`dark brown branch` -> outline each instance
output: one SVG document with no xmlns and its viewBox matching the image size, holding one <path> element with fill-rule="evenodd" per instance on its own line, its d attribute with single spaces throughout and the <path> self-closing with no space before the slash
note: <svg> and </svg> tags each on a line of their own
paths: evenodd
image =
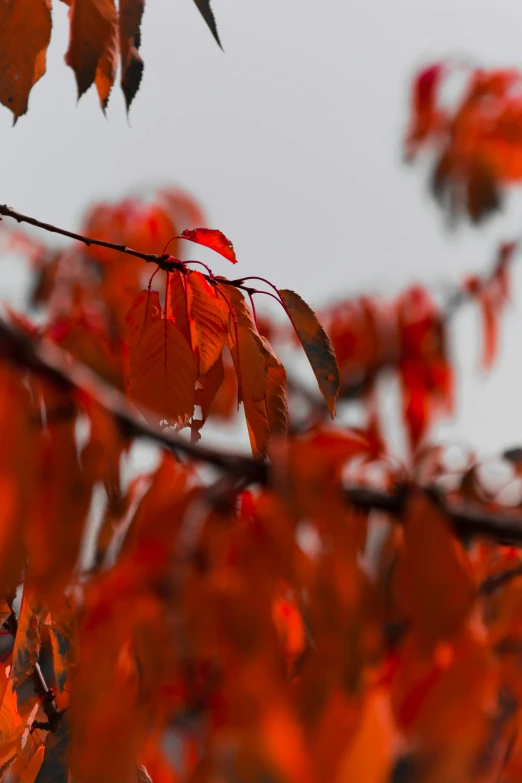
<svg viewBox="0 0 522 783">
<path fill-rule="evenodd" d="M 0 205 L 0 217 L 9 217 L 20 223 L 25 223 L 46 231 L 69 238 L 89 246 L 99 246 L 138 258 L 148 263 L 154 263 L 162 270 L 168 272 L 177 271 L 186 274 L 190 271 L 185 263 L 167 253 L 161 255 L 145 253 L 135 250 L 124 245 L 101 240 L 74 232 L 62 229 L 52 224 L 46 223 L 18 212 L 7 205 Z M 217 277 L 211 273 L 202 275 L 212 286 L 225 285 L 237 288 L 246 292 L 251 299 L 253 293 L 267 293 L 245 285 L 243 279 L 229 280 L 225 278 Z"/>
<path fill-rule="evenodd" d="M 146 438 L 176 453 L 214 466 L 238 475 L 251 477 L 252 481 L 266 481 L 266 466 L 250 458 L 221 452 L 213 449 L 194 445 L 180 437 L 150 425 L 131 409 L 123 394 L 102 380 L 88 368 L 77 362 L 72 361 L 61 349 L 49 342 L 36 342 L 4 321 L 0 318 L 0 356 L 19 368 L 28 370 L 63 387 L 81 390 L 90 396 L 115 419 L 125 436 Z"/>
<path fill-rule="evenodd" d="M 464 539 L 477 535 L 491 538 L 500 543 L 522 546 L 522 515 L 518 513 L 505 511 L 501 512 L 489 511 L 477 505 L 448 503 L 442 494 L 436 493 L 432 490 L 428 490 L 444 510 L 453 526 L 455 533 L 459 538 Z M 344 488 L 347 501 L 359 509 L 369 511 L 381 511 L 398 517 L 402 515 L 410 491 L 420 489 L 414 485 L 399 485 L 393 493 L 374 489 L 351 486 Z"/>
<path fill-rule="evenodd" d="M 169 450 L 198 462 L 206 463 L 251 483 L 267 484 L 269 480 L 269 466 L 248 456 L 227 453 L 198 445 L 193 445 L 179 436 L 150 425 L 133 412 L 123 395 L 102 380 L 86 367 L 68 358 L 62 350 L 50 343 L 37 343 L 0 319 L 0 356 L 22 369 L 29 370 L 60 385 L 81 390 L 92 398 L 113 417 L 127 436 L 146 438 Z M 441 495 L 439 499 L 443 505 L 459 537 L 464 538 L 474 535 L 488 536 L 502 542 L 522 546 L 522 515 L 511 512 L 493 512 L 477 506 L 448 504 Z M 359 509 L 366 511 L 382 511 L 398 517 L 402 514 L 410 486 L 401 484 L 393 493 L 361 487 L 346 487 L 346 500 Z"/>
</svg>

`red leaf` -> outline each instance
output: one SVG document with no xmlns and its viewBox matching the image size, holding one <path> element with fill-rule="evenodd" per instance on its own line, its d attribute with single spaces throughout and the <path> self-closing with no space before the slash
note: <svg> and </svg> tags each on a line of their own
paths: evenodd
<svg viewBox="0 0 522 783">
<path fill-rule="evenodd" d="M 232 263 L 237 263 L 237 259 L 235 253 L 232 243 L 221 231 L 204 228 L 199 228 L 195 229 L 185 229 L 179 237 L 207 247 L 220 254 Z"/>
</svg>

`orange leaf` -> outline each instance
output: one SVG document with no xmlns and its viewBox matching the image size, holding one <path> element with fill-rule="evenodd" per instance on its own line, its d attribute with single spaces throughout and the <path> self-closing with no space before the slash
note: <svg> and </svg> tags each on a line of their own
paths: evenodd
<svg viewBox="0 0 522 783">
<path fill-rule="evenodd" d="M 232 263 L 237 263 L 237 259 L 235 253 L 232 243 L 221 231 L 204 228 L 198 228 L 194 229 L 185 229 L 179 237 L 207 247 L 220 254 Z"/>
<path fill-rule="evenodd" d="M 131 363 L 131 367 L 139 346 L 145 333 L 152 324 L 161 319 L 161 309 L 159 297 L 159 293 L 155 291 L 142 290 L 132 303 L 126 317 L 126 322 L 130 329 L 130 333 L 128 338 Z"/>
<path fill-rule="evenodd" d="M 11 2 L 2 2 L 0 9 L 0 101 L 12 111 L 15 120 L 27 111 L 29 94 L 32 87 L 44 74 L 46 69 L 46 51 L 51 37 L 51 0 L 11 0 Z"/>
<path fill-rule="evenodd" d="M 284 308 L 294 327 L 317 379 L 320 390 L 326 402 L 332 418 L 335 416 L 335 406 L 340 384 L 340 374 L 332 344 L 313 311 L 299 295 L 289 290 L 279 290 L 279 294 L 282 300 Z"/>
<path fill-rule="evenodd" d="M 224 379 L 224 364 L 221 356 L 214 364 L 210 370 L 203 376 L 201 376 L 198 382 L 199 386 L 196 390 L 195 397 L 195 404 L 200 406 L 202 410 L 202 418 L 204 422 L 207 419 L 214 399 Z"/>
<path fill-rule="evenodd" d="M 188 294 L 184 277 L 179 271 L 173 271 L 169 277 L 169 283 L 167 307 L 167 317 L 172 318 L 176 325 L 187 341 L 188 345 L 192 348 L 192 343 L 188 312 Z"/>
<path fill-rule="evenodd" d="M 144 414 L 148 421 L 157 424 L 162 421 L 169 425 L 181 430 L 193 415 L 195 387 L 197 373 L 195 361 L 192 353 L 181 333 L 172 320 L 161 319 L 153 323 L 145 334 L 137 351 L 130 388 L 131 397 Z"/>
<path fill-rule="evenodd" d="M 229 335 L 229 345 L 233 359 L 246 418 L 252 450 L 255 457 L 259 459 L 265 458 L 268 446 L 270 431 L 265 395 L 267 382 L 265 353 L 261 339 L 254 331 L 240 324 L 237 328 L 237 342 L 235 333 L 231 331 Z"/>
<path fill-rule="evenodd" d="M 230 311 L 224 299 L 217 295 L 215 288 L 209 284 L 203 275 L 198 272 L 190 272 L 186 278 L 188 307 L 190 319 L 191 344 L 195 353 L 200 375 L 205 375 L 221 355 L 228 332 L 230 316 Z"/>
<path fill-rule="evenodd" d="M 475 590 L 470 566 L 462 547 L 452 533 L 448 519 L 444 512 L 421 492 L 417 492 L 409 499 L 404 518 L 404 548 L 399 557 L 395 571 L 394 587 L 398 602 L 412 620 L 421 640 L 429 648 L 438 640 L 451 638 L 460 630 L 470 611 L 474 600 Z"/>
</svg>

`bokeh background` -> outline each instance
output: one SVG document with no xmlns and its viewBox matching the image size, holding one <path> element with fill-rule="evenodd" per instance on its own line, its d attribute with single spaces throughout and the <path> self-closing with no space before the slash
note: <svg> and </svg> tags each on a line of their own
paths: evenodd
<svg viewBox="0 0 522 783">
<path fill-rule="evenodd" d="M 142 85 L 127 120 L 120 90 L 114 89 L 105 119 L 93 89 L 77 103 L 73 72 L 62 62 L 67 46 L 67 5 L 56 3 L 47 74 L 31 93 L 29 113 L 12 128 L 10 112 L 1 109 L 0 201 L 39 218 L 74 230 L 85 208 L 94 200 L 116 198 L 171 183 L 192 191 L 207 211 L 209 226 L 222 229 L 233 241 L 239 258 L 238 274 L 261 274 L 280 286 L 293 288 L 318 307 L 332 298 L 368 292 L 391 294 L 415 280 L 436 288 L 489 268 L 498 242 L 522 235 L 522 196 L 514 191 L 503 214 L 478 230 L 465 225 L 450 233 L 427 193 L 425 170 L 406 166 L 401 159 L 401 140 L 407 117 L 410 80 L 418 67 L 451 55 L 489 67 L 521 64 L 522 6 L 512 0 L 252 0 L 214 0 L 213 5 L 226 54 L 219 50 L 191 0 L 148 0 L 142 29 L 145 70 Z M 453 324 L 453 351 L 458 369 L 459 390 L 456 419 L 438 426 L 437 437 L 473 443 L 484 454 L 522 442 L 522 271 L 515 264 L 514 301 L 503 322 L 501 355 L 490 377 L 478 370 L 480 334 L 476 308 L 464 308 Z M 5 258 L 0 269 L 0 297 L 22 307 L 28 271 Z M 216 273 L 231 274 L 225 260 L 208 256 Z M 397 415 L 392 390 L 387 404 L 390 419 Z"/>
</svg>

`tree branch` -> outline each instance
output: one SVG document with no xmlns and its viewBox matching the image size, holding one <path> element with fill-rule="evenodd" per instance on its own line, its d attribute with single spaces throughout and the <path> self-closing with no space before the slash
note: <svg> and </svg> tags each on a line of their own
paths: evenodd
<svg viewBox="0 0 522 783">
<path fill-rule="evenodd" d="M 89 246 L 99 246 L 141 259 L 148 263 L 154 263 L 162 270 L 167 272 L 178 271 L 186 275 L 189 271 L 187 263 L 202 263 L 193 261 L 184 262 L 167 253 L 161 255 L 145 253 L 135 250 L 124 245 L 101 240 L 74 232 L 62 229 L 52 224 L 46 223 L 21 213 L 4 204 L 0 206 L 0 217 L 9 217 L 20 223 L 25 223 L 54 234 L 61 235 Z M 237 288 L 246 292 L 250 297 L 255 293 L 267 293 L 267 292 L 243 285 L 243 279 L 229 280 L 221 277 L 217 278 L 210 272 L 202 275 L 212 286 L 225 285 Z M 281 306 L 282 302 L 278 300 Z"/>
<path fill-rule="evenodd" d="M 0 356 L 19 368 L 28 370 L 62 387 L 81 390 L 93 399 L 116 420 L 124 436 L 146 438 L 176 453 L 238 475 L 251 477 L 252 481 L 266 481 L 266 466 L 250 458 L 218 451 L 214 449 L 193 445 L 181 437 L 162 430 L 149 424 L 131 409 L 124 395 L 101 379 L 87 367 L 70 359 L 66 353 L 50 342 L 33 342 L 29 337 L 5 322 L 0 317 Z"/>
</svg>

